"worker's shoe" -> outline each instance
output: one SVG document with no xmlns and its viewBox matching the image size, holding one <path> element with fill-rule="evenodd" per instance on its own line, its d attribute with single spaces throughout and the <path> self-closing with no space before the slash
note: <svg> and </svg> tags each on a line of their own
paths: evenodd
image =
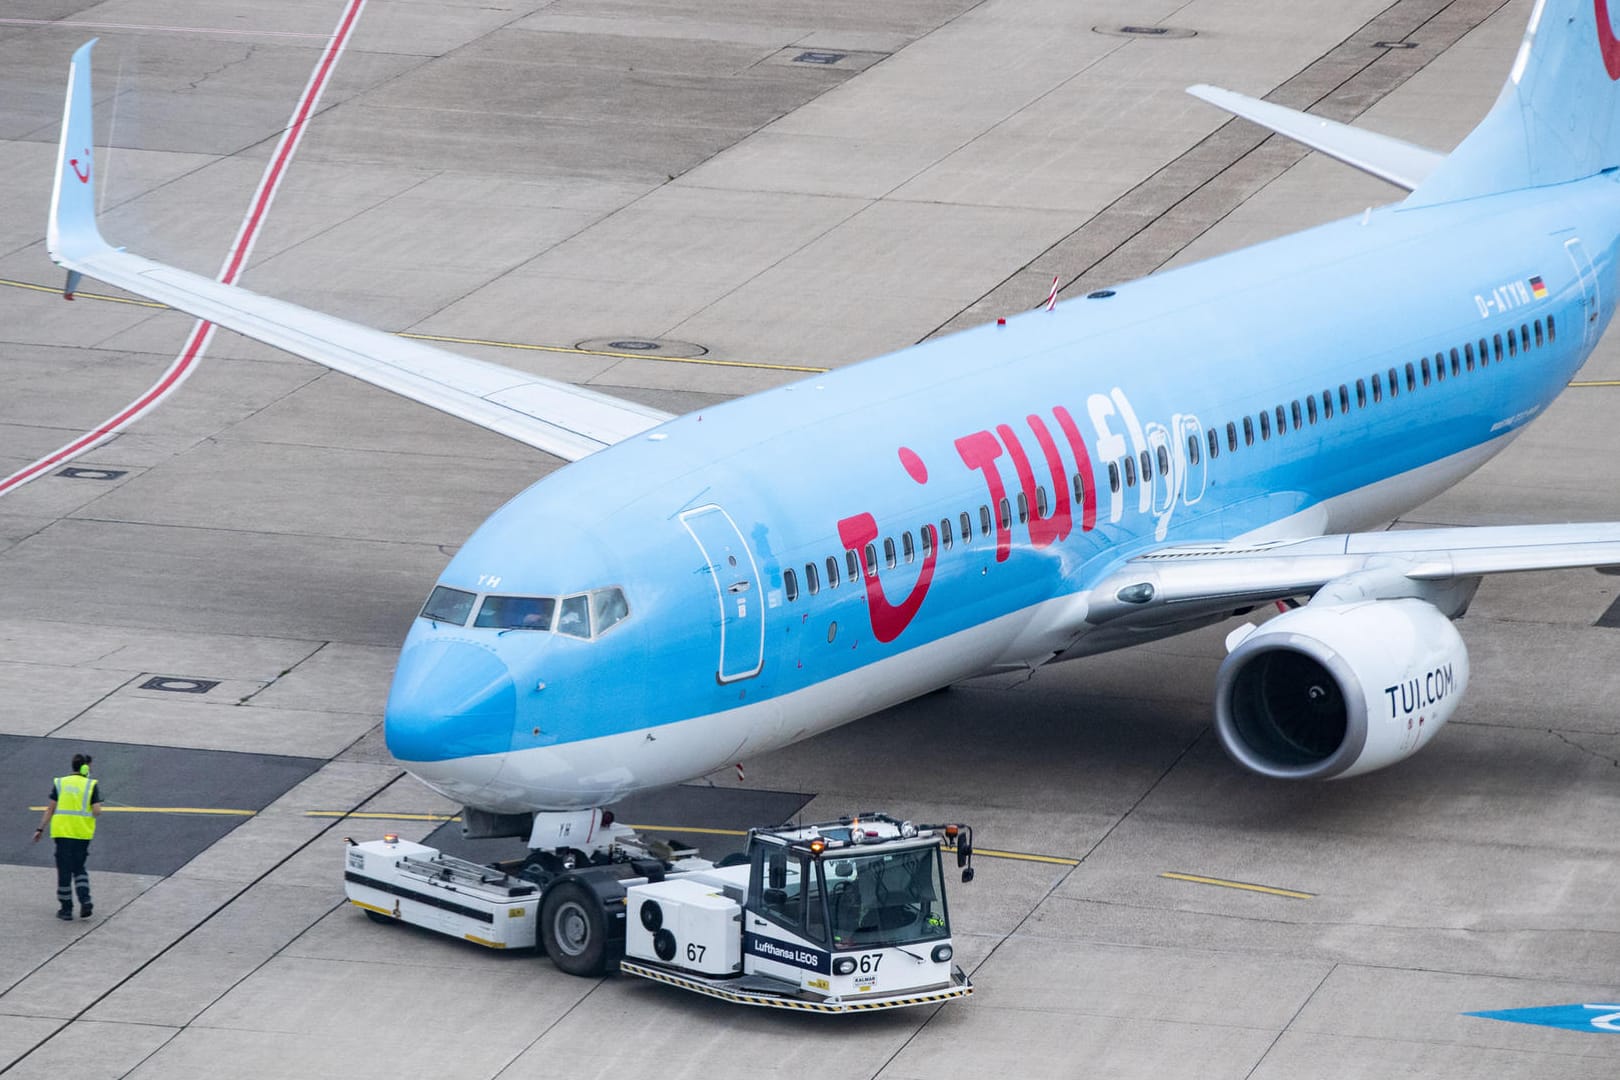
<svg viewBox="0 0 1620 1080">
<path fill-rule="evenodd" d="M 93 911 L 93 905 L 85 904 L 80 908 L 80 917 L 83 919 L 88 919 L 92 917 Z"/>
<path fill-rule="evenodd" d="M 60 908 L 57 913 L 57 918 L 66 921 L 72 921 L 73 915 L 71 906 Z"/>
</svg>

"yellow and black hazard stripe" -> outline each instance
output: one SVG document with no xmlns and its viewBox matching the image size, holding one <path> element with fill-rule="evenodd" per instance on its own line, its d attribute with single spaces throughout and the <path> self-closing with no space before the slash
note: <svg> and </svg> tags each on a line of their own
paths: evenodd
<svg viewBox="0 0 1620 1080">
<path fill-rule="evenodd" d="M 728 989 L 706 982 L 624 960 L 619 965 L 624 972 L 737 1004 L 830 1014 L 880 1010 L 929 1004 L 969 996 L 973 987 L 966 983 L 906 996 L 849 1001 L 809 1001 L 764 994 L 752 994 Z"/>
</svg>

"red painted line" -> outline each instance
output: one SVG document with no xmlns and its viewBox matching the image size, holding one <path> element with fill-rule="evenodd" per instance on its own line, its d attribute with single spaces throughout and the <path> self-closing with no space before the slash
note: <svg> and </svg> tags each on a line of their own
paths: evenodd
<svg viewBox="0 0 1620 1080">
<path fill-rule="evenodd" d="M 348 0 L 341 18 L 327 44 L 261 181 L 217 280 L 232 285 L 244 267 L 287 166 L 367 0 Z M 101 444 L 155 407 L 183 383 L 202 356 L 213 333 L 214 325 L 199 319 L 179 355 L 152 387 L 120 412 L 67 445 L 0 480 L 0 496 L 24 484 L 48 470 Z"/>
<path fill-rule="evenodd" d="M 261 36 L 297 39 L 320 39 L 323 35 L 300 32 L 185 26 L 49 19 L 0 18 L 0 25 L 36 26 L 57 28 L 64 27 L 205 34 L 232 36 Z"/>
</svg>

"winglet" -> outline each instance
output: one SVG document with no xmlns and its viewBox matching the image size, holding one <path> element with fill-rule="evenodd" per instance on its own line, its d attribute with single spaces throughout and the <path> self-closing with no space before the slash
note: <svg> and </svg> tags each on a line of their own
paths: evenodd
<svg viewBox="0 0 1620 1080">
<path fill-rule="evenodd" d="M 78 261 L 109 247 L 98 231 L 95 215 L 95 193 L 93 158 L 94 132 L 91 87 L 91 53 L 95 39 L 82 46 L 73 54 L 62 123 L 61 138 L 47 231 L 47 247 L 52 260 L 72 271 Z M 68 298 L 76 275 L 70 273 Z"/>
<path fill-rule="evenodd" d="M 1188 93 L 1220 108 L 1251 121 L 1356 168 L 1409 191 L 1414 189 L 1435 170 L 1444 159 L 1444 155 L 1413 144 L 1212 86 L 1201 84 L 1186 88 Z"/>
</svg>

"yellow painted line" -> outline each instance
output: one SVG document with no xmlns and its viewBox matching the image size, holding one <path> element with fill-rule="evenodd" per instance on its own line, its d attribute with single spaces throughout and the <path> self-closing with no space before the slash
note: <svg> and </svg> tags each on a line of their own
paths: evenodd
<svg viewBox="0 0 1620 1080">
<path fill-rule="evenodd" d="M 636 352 L 621 352 L 519 342 L 406 332 L 399 332 L 394 335 L 402 338 L 442 343 L 483 346 L 526 351 L 536 351 L 561 354 L 656 361 L 660 362 L 816 374 L 828 372 L 825 367 L 720 359 L 704 357 L 678 357 Z M 168 305 L 153 301 L 76 291 L 75 298 L 167 310 Z M 0 279 L 0 285 L 31 291 L 61 295 L 62 288 L 8 279 Z"/>
<path fill-rule="evenodd" d="M 82 292 L 75 292 L 75 298 L 98 300 L 107 302 L 161 309 L 166 309 L 168 305 L 153 301 Z M 0 279 L 0 285 L 28 290 L 55 294 L 59 296 L 64 292 L 61 288 L 5 279 Z"/>
<path fill-rule="evenodd" d="M 1159 875 L 1163 878 L 1266 894 L 1296 899 L 1312 899 L 1316 894 L 1255 884 L 1174 872 L 1164 872 Z"/>
<path fill-rule="evenodd" d="M 679 833 L 685 833 L 726 836 L 747 836 L 747 830 L 657 825 L 637 825 L 633 824 L 626 826 L 633 830 L 646 832 Z"/>
<path fill-rule="evenodd" d="M 1582 380 L 1578 381 L 1571 381 L 1568 386 L 1577 388 L 1600 387 L 1615 387 L 1620 386 L 1620 380 Z"/>
<path fill-rule="evenodd" d="M 136 813 L 197 815 L 214 816 L 233 816 L 248 817 L 256 815 L 257 811 L 248 809 L 175 807 L 154 807 L 116 806 L 103 804 L 103 813 Z M 30 806 L 30 810 L 43 812 L 46 808 L 42 806 Z"/>
<path fill-rule="evenodd" d="M 304 816 L 319 818 L 344 818 L 382 820 L 421 821 L 458 822 L 462 819 L 458 815 L 369 812 L 315 811 L 307 811 Z"/>
<path fill-rule="evenodd" d="M 1080 866 L 1080 860 L 1072 858 L 1016 852 L 1003 851 L 974 847 L 974 855 L 990 858 L 1037 862 L 1068 866 Z"/>
</svg>

